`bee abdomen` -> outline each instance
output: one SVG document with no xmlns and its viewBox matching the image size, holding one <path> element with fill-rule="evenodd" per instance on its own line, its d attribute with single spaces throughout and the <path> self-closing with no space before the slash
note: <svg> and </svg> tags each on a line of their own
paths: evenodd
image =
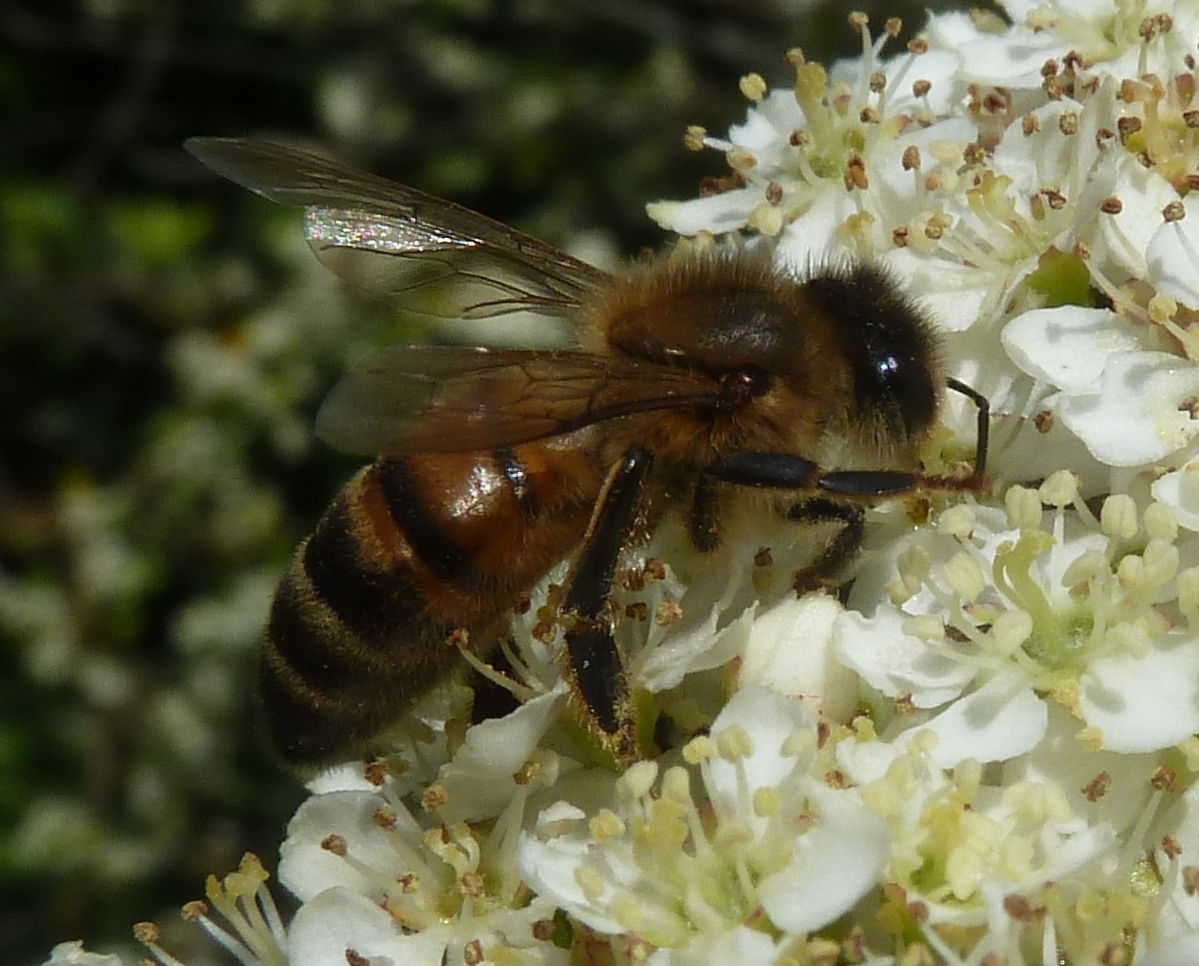
<svg viewBox="0 0 1199 966">
<path fill-rule="evenodd" d="M 342 750 L 357 751 L 451 667 L 456 655 L 435 627 L 419 620 L 420 609 L 411 611 L 408 619 L 397 613 L 392 638 L 357 635 L 315 592 L 303 569 L 303 558 L 299 556 L 277 592 L 263 646 L 260 688 L 264 721 L 272 744 L 289 762 L 319 764 Z M 406 653 L 402 668 L 396 665 L 401 647 Z"/>
<path fill-rule="evenodd" d="M 473 647 L 487 646 L 513 596 L 533 583 L 576 542 L 584 527 L 594 494 L 581 494 L 566 506 L 551 502 L 548 521 L 538 484 L 546 485 L 551 470 L 580 471 L 565 457 L 531 455 L 540 475 L 509 451 L 493 453 L 423 455 L 413 459 L 383 459 L 364 469 L 346 486 L 299 549 L 276 594 L 265 636 L 260 684 L 264 722 L 273 746 L 294 763 L 320 763 L 342 752 L 357 751 L 455 667 L 459 656 L 449 639 L 456 629 L 466 630 Z"/>
<path fill-rule="evenodd" d="M 438 679 L 456 659 L 452 648 L 445 641 L 449 631 L 429 618 L 417 579 L 421 564 L 404 535 L 389 518 L 370 511 L 378 499 L 377 470 L 372 466 L 357 475 L 325 513 L 313 534 L 301 545 L 276 594 L 264 640 L 261 689 L 265 722 L 273 745 L 291 762 L 325 761 L 335 750 L 360 746 Z"/>
</svg>

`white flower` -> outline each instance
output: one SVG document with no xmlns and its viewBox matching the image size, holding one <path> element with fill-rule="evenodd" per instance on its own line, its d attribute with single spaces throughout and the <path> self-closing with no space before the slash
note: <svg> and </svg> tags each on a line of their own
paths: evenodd
<svg viewBox="0 0 1199 966">
<path fill-rule="evenodd" d="M 1171 353 L 1140 350 L 1143 341 L 1108 310 L 1063 307 L 1051 310 L 1033 310 L 1014 319 L 1003 329 L 1003 340 L 1010 356 L 1023 371 L 1059 391 L 1041 404 L 1061 417 L 1063 424 L 1078 436 L 1098 462 L 1113 467 L 1143 466 L 1168 457 L 1199 435 L 1199 422 L 1191 416 L 1186 402 L 1199 392 L 1199 368 Z"/>
<path fill-rule="evenodd" d="M 523 910 L 490 916 L 476 923 L 456 922 L 449 918 L 433 922 L 418 931 L 401 930 L 392 912 L 353 890 L 337 887 L 323 891 L 299 909 L 288 932 L 293 953 L 289 961 L 290 966 L 321 966 L 345 962 L 387 962 L 412 966 L 440 966 L 447 962 L 513 961 L 530 966 L 567 966 L 567 952 L 534 935 L 534 924 L 552 919 L 553 907 L 538 899 Z"/>
<path fill-rule="evenodd" d="M 304 904 L 287 931 L 292 966 L 322 963 L 354 953 L 363 956 L 391 956 L 395 962 L 441 964 L 448 955 L 454 962 L 518 955 L 524 963 L 564 963 L 564 953 L 547 940 L 555 907 L 542 897 L 530 897 L 515 872 L 515 848 L 527 793 L 547 779 L 541 771 L 522 760 L 520 774 L 508 791 L 509 803 L 487 836 L 480 835 L 464 822 L 419 821 L 400 798 L 390 778 L 378 772 L 374 790 L 327 791 L 305 801 L 290 824 L 280 863 L 280 879 Z M 435 812 L 452 797 L 440 786 L 430 786 L 423 801 L 427 812 Z"/>
<path fill-rule="evenodd" d="M 701 936 L 725 943 L 759 907 L 775 929 L 800 936 L 825 926 L 850 909 L 878 880 L 889 848 L 885 826 L 849 792 L 830 789 L 813 772 L 818 763 L 816 726 L 802 704 L 761 687 L 739 690 L 714 723 L 711 738 L 693 740 L 683 755 L 698 768 L 703 794 L 697 799 L 691 791 L 691 774 L 680 765 L 667 769 L 655 794 L 656 766 L 648 762 L 635 766 L 617 781 L 618 807 L 589 816 L 564 802 L 543 812 L 533 833 L 522 836 L 520 858 L 522 874 L 539 895 L 547 896 L 595 931 L 621 934 L 627 943 L 684 949 Z"/>
<path fill-rule="evenodd" d="M 1116 942 L 1128 922 L 1145 922 L 1149 908 L 1137 884 L 1144 881 L 1143 854 L 1167 832 L 1147 830 L 1163 797 L 1162 759 L 1151 753 L 1186 744 L 1199 728 L 1199 634 L 1165 618 L 1161 605 L 1197 578 L 1178 571 L 1178 531 L 1167 508 L 1152 504 L 1142 513 L 1128 496 L 1108 498 L 1097 521 L 1080 505 L 1068 480 L 1049 480 L 1039 493 L 1017 487 L 1009 491 L 1007 512 L 947 510 L 939 530 L 918 533 L 886 560 L 899 561 L 890 596 L 869 619 L 848 610 L 837 625 L 837 651 L 901 712 L 875 714 L 882 737 L 869 727 L 837 744 L 837 760 L 848 779 L 862 786 L 863 800 L 890 821 L 894 845 L 889 876 L 905 887 L 906 903 L 919 902 L 929 945 L 955 963 L 935 924 L 986 925 L 970 955 L 1003 954 L 1025 926 L 1022 915 L 1053 916 L 1055 945 L 1074 961 L 1091 961 Z M 1088 932 L 1070 925 L 1078 910 L 1047 902 L 1047 891 L 1086 897 L 1081 903 L 1116 903 L 1129 918 Z M 1001 781 L 980 782 L 979 763 L 1004 762 Z M 1057 506 L 1045 519 L 1042 500 Z M 941 769 L 956 769 L 951 781 Z"/>
<path fill-rule="evenodd" d="M 1038 493 L 1018 487 L 1008 491 L 1009 509 L 971 513 L 967 532 L 917 534 L 899 548 L 897 557 L 877 559 L 871 568 L 896 559 L 900 571 L 889 592 L 901 604 L 883 602 L 870 619 L 849 610 L 837 625 L 836 646 L 843 659 L 884 695 L 909 702 L 914 709 L 935 708 L 960 695 L 966 696 L 924 724 L 948 742 L 935 756 L 942 767 L 953 767 L 957 749 L 982 761 L 1001 760 L 1033 750 L 1044 730 L 1044 709 L 1032 689 L 1052 694 L 1096 730 L 1091 739 L 1117 751 L 1133 752 L 1165 749 L 1199 730 L 1199 635 L 1168 620 L 1160 604 L 1173 598 L 1177 580 L 1194 581 L 1191 570 L 1179 574 L 1178 530 L 1167 507 L 1155 503 L 1141 515 L 1129 497 L 1111 497 L 1096 521 L 1081 504 L 1068 480 L 1062 492 L 1053 478 Z M 1041 527 L 1041 498 L 1072 501 L 1080 511 L 1070 516 L 1059 506 L 1050 517 L 1051 529 Z M 1140 552 L 1125 552 L 1129 539 L 1143 533 Z M 946 515 L 966 517 L 955 508 Z"/>
<path fill-rule="evenodd" d="M 1029 0 L 1006 0 L 1003 5 L 1015 25 L 1010 31 L 997 32 L 975 31 L 972 43 L 958 38 L 969 78 L 1017 88 L 1037 89 L 1044 82 L 1041 67 L 1047 59 L 1061 58 L 1072 50 L 1087 63 L 1098 65 L 1115 76 L 1134 76 L 1177 69 L 1175 61 L 1187 51 L 1183 38 L 1194 38 L 1199 20 L 1189 4 L 1119 0 L 1115 4 L 1098 0 L 1060 0 L 1040 4 Z M 1167 28 L 1159 18 L 1164 14 L 1172 19 L 1172 29 Z"/>
</svg>

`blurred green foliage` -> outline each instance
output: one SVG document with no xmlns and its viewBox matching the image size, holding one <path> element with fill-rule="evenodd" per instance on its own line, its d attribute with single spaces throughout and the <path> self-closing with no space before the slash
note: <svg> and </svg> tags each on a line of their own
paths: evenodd
<svg viewBox="0 0 1199 966">
<path fill-rule="evenodd" d="M 680 135 L 690 122 L 721 131 L 745 113 L 737 78 L 754 69 L 773 83 L 790 82 L 782 51 L 795 44 L 823 59 L 858 49 L 837 2 L 812 11 L 787 0 L 244 0 L 213 5 L 163 0 L 10 0 L 0 11 L 0 928 L 6 962 L 39 963 L 56 941 L 83 937 L 92 949 L 132 948 L 133 921 L 154 918 L 164 926 L 164 944 L 192 964 L 221 961 L 176 911 L 249 848 L 269 867 L 302 789 L 268 760 L 252 736 L 253 667 L 257 636 L 276 580 L 292 548 L 353 468 L 353 462 L 311 442 L 315 406 L 338 374 L 372 345 L 405 337 L 387 311 L 343 289 L 311 256 L 301 239 L 298 214 L 268 204 L 202 170 L 179 146 L 191 134 L 304 136 L 356 165 L 449 197 L 560 244 L 629 255 L 663 240 L 642 212 L 648 199 L 691 196 L 701 175 L 721 173 L 720 158 L 684 153 Z M 919 24 L 919 6 L 863 3 L 877 22 L 894 13 Z"/>
</svg>

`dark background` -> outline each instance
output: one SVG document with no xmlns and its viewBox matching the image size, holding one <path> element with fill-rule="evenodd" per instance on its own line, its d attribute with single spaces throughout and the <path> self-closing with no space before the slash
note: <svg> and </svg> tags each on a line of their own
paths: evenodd
<svg viewBox="0 0 1199 966">
<path fill-rule="evenodd" d="M 201 896 L 206 874 L 228 872 L 251 849 L 272 869 L 285 824 L 303 791 L 260 752 L 251 727 L 252 668 L 257 635 L 273 585 L 293 548 L 355 465 L 310 440 L 311 417 L 330 383 L 368 346 L 407 335 L 386 311 L 343 290 L 306 251 L 296 211 L 277 208 L 210 174 L 180 149 L 194 135 L 298 135 L 361 167 L 448 197 L 561 245 L 628 256 L 666 240 L 642 212 L 649 199 L 693 196 L 701 176 L 724 173 L 717 153 L 690 154 L 680 146 L 685 125 L 699 123 L 718 134 L 745 115 L 738 77 L 756 70 L 774 87 L 792 82 L 782 54 L 794 45 L 825 61 L 860 48 L 844 19 L 851 6 L 832 2 L 810 11 L 788 0 L 237 0 L 203 3 L 138 0 L 10 0 L 0 5 L 0 946 L 6 962 L 39 963 L 56 941 L 83 938 L 93 950 L 126 948 L 132 962 L 131 922 L 155 918 L 165 929 L 164 945 L 191 964 L 225 961 L 176 915 L 183 901 Z M 904 15 L 910 37 L 925 5 L 866 3 L 876 34 L 888 15 Z"/>
</svg>

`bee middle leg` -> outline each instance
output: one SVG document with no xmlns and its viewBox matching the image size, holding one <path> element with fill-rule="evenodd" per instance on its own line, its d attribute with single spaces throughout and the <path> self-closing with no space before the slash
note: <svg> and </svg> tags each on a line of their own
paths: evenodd
<svg viewBox="0 0 1199 966">
<path fill-rule="evenodd" d="M 607 610 L 619 556 L 628 542 L 640 507 L 643 483 L 652 465 L 652 454 L 641 447 L 630 447 L 610 471 L 580 549 L 571 568 L 562 609 L 566 624 L 565 639 L 570 677 L 588 718 L 598 728 L 600 741 L 620 760 L 632 761 L 637 755 L 630 696 L 623 663 L 617 648 Z"/>
<path fill-rule="evenodd" d="M 692 543 L 696 549 L 702 552 L 712 551 L 720 545 L 721 539 L 719 525 L 719 495 L 715 478 L 708 474 L 701 472 L 698 477 L 692 494 L 687 517 L 688 532 Z"/>
<path fill-rule="evenodd" d="M 840 527 L 812 562 L 794 572 L 793 587 L 799 595 L 818 589 L 835 589 L 840 583 L 839 576 L 844 567 L 855 555 L 863 540 L 865 515 L 862 506 L 836 502 L 821 498 L 814 498 L 791 506 L 786 515 L 789 520 L 810 523 L 838 523 Z"/>
<path fill-rule="evenodd" d="M 856 552 L 863 539 L 865 514 L 863 506 L 851 499 L 880 497 L 913 489 L 919 481 L 914 474 L 901 471 L 823 470 L 811 461 L 794 454 L 746 452 L 730 455 L 706 468 L 701 480 L 717 480 L 737 485 L 769 489 L 824 492 L 831 496 L 814 496 L 794 504 L 786 514 L 788 519 L 802 522 L 839 524 L 837 531 L 811 563 L 795 572 L 794 587 L 798 594 L 821 588 L 829 589 L 837 587 L 839 573 Z M 692 517 L 694 534 L 698 514 L 693 504 Z"/>
</svg>

